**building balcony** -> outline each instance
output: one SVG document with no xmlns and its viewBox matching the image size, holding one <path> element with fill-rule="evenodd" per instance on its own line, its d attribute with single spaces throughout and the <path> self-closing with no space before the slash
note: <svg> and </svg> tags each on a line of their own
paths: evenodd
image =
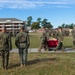
<svg viewBox="0 0 75 75">
<path fill-rule="evenodd" d="M 5 28 L 8 30 L 17 30 L 21 28 L 19 28 Z M 2 29 L 1 27 L 0 29 Z"/>
</svg>

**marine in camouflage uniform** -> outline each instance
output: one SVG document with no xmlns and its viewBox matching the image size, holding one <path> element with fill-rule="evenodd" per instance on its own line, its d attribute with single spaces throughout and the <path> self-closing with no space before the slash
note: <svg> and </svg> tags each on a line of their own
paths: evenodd
<svg viewBox="0 0 75 75">
<path fill-rule="evenodd" d="M 27 31 L 23 31 L 25 30 L 24 27 L 21 27 L 20 30 L 20 32 L 16 35 L 15 44 L 19 50 L 20 61 L 21 63 L 21 67 L 26 66 L 27 60 L 28 48 L 30 44 L 29 36 Z M 21 35 L 25 36 L 25 38 L 22 38 L 26 41 L 20 42 L 23 40 L 19 38 L 21 38 Z"/>
<path fill-rule="evenodd" d="M 48 41 L 50 38 L 50 34 L 48 29 L 46 33 L 47 34 L 45 34 L 47 38 Z"/>
<path fill-rule="evenodd" d="M 53 32 L 52 37 L 55 38 L 56 32 L 54 29 L 52 32 L 52 34 Z"/>
<path fill-rule="evenodd" d="M 58 29 L 56 29 L 55 32 L 55 39 L 59 40 L 58 39 Z"/>
<path fill-rule="evenodd" d="M 40 45 L 40 49 L 37 51 L 41 52 L 41 49 L 44 48 L 46 50 L 47 38 L 45 33 L 44 31 L 40 38 L 41 40 Z"/>
<path fill-rule="evenodd" d="M 6 27 L 3 27 L 2 30 L 2 32 L 0 32 L 0 40 L 1 42 L 1 36 L 2 38 L 2 43 L 0 42 L 0 47 L 1 59 L 2 60 L 1 63 L 2 69 L 6 69 L 5 70 L 8 68 L 9 56 L 9 51 L 13 49 L 12 48 L 11 38 L 10 34 L 7 34 L 6 31 Z"/>
<path fill-rule="evenodd" d="M 57 40 L 58 38 L 58 44 L 56 48 L 53 50 L 57 51 L 55 50 L 60 49 L 63 51 L 64 51 L 64 48 L 63 43 L 64 37 L 62 33 L 62 29 L 60 28 L 58 28 L 58 35 Z"/>
<path fill-rule="evenodd" d="M 75 25 L 73 30 L 72 30 L 73 42 L 74 50 L 75 48 Z"/>
<path fill-rule="evenodd" d="M 48 46 L 47 42 L 50 38 L 50 34 L 49 29 L 48 29 L 45 34 L 46 36 L 46 46 L 45 50 L 49 51 L 48 50 Z"/>
</svg>

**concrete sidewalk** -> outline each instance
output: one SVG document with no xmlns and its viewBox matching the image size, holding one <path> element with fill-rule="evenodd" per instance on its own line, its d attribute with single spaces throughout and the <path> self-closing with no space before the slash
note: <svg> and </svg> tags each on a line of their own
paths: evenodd
<svg viewBox="0 0 75 75">
<path fill-rule="evenodd" d="M 39 48 L 29 48 L 28 50 L 29 54 L 31 52 L 39 52 L 38 49 Z M 67 53 L 71 52 L 75 52 L 75 50 L 74 50 L 71 48 L 65 48 L 65 52 L 69 52 Z M 49 51 L 44 51 L 44 49 L 41 50 L 42 53 L 45 52 L 51 53 L 56 51 L 51 50 Z M 18 49 L 13 49 L 9 52 L 13 52 L 17 53 L 18 51 Z M 63 52 L 61 50 L 57 50 L 56 53 L 58 53 Z"/>
<path fill-rule="evenodd" d="M 28 52 L 38 52 L 38 48 L 30 48 L 29 47 Z M 13 49 L 9 52 L 18 52 L 18 49 Z"/>
</svg>

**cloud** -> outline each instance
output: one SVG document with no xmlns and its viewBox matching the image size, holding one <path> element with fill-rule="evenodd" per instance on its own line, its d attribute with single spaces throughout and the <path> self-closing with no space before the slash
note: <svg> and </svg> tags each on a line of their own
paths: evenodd
<svg viewBox="0 0 75 75">
<path fill-rule="evenodd" d="M 55 6 L 58 8 L 72 8 L 69 6 Z"/>
<path fill-rule="evenodd" d="M 51 0 L 53 1 L 47 0 L 36 0 L 38 1 L 32 0 L 0 0 L 0 8 L 14 8 L 12 9 L 16 8 L 20 9 L 24 8 L 22 9 L 27 8 L 32 8 L 45 7 L 48 5 L 48 6 L 50 5 L 64 5 L 68 4 L 66 5 L 71 4 L 75 4 L 75 1 L 73 0 Z M 60 6 L 60 7 L 61 7 L 62 6 Z M 65 8 L 66 8 L 66 7 L 65 6 Z"/>
</svg>

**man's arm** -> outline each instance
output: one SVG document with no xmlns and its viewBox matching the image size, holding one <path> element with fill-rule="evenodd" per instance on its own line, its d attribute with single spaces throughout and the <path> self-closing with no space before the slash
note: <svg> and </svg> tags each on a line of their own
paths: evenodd
<svg viewBox="0 0 75 75">
<path fill-rule="evenodd" d="M 12 50 L 12 42 L 10 32 L 9 35 L 9 50 Z"/>
<path fill-rule="evenodd" d="M 30 40 L 28 32 L 27 34 L 27 45 L 29 48 L 30 44 Z"/>
<path fill-rule="evenodd" d="M 18 39 L 18 35 L 17 33 L 15 40 L 15 44 L 17 48 L 19 47 L 18 44 L 19 40 Z"/>
</svg>

